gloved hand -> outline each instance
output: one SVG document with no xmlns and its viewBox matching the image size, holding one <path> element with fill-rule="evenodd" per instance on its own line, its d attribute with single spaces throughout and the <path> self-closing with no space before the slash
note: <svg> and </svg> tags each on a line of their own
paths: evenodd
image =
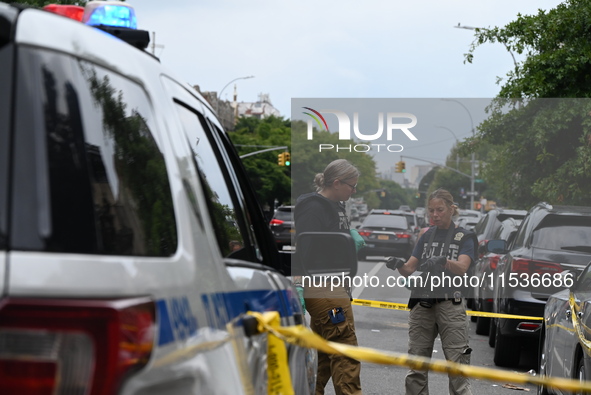
<svg viewBox="0 0 591 395">
<path fill-rule="evenodd" d="M 427 259 L 423 264 L 421 264 L 419 269 L 424 272 L 439 273 L 443 273 L 444 267 L 447 262 L 447 258 L 444 256 L 438 256 L 432 257 Z"/>
<path fill-rule="evenodd" d="M 396 270 L 403 266 L 405 264 L 405 260 L 395 257 L 389 257 L 386 261 L 386 267 L 392 270 Z"/>
<path fill-rule="evenodd" d="M 366 246 L 365 240 L 360 236 L 357 230 L 358 229 L 350 229 L 350 233 L 355 243 L 356 250 L 357 252 L 362 248 Z"/>
</svg>

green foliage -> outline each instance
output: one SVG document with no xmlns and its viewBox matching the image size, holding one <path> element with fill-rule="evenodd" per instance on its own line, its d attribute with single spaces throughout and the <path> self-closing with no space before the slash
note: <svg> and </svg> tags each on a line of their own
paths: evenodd
<svg viewBox="0 0 591 395">
<path fill-rule="evenodd" d="M 290 203 L 291 175 L 291 166 L 277 166 L 277 156 L 283 150 L 275 150 L 247 157 L 242 160 L 247 173 L 261 203 L 272 209 L 276 198 L 280 205 Z M 287 146 L 291 152 L 291 134 L 290 121 L 282 118 L 273 116 L 263 119 L 241 117 L 236 124 L 235 131 L 228 134 L 235 145 L 240 155 L 265 149 L 272 146 Z M 292 154 L 292 163 L 294 159 Z"/>
<path fill-rule="evenodd" d="M 314 140 L 307 140 L 307 124 L 302 121 L 294 121 L 292 125 L 292 199 L 296 199 L 301 194 L 314 191 L 313 182 L 316 174 L 322 172 L 331 161 L 338 159 L 347 159 L 357 167 L 361 174 L 358 181 L 357 191 L 352 197 L 363 197 L 370 208 L 378 208 L 381 203 L 375 191 L 381 188 L 376 175 L 376 164 L 372 157 L 366 153 L 330 150 L 319 151 L 318 143 L 344 146 L 349 144 L 356 144 L 352 141 L 348 142 L 337 139 L 339 134 L 325 131 L 315 131 Z"/>
<path fill-rule="evenodd" d="M 356 193 L 353 197 L 363 196 L 370 209 L 380 207 L 381 201 L 374 191 L 382 188 L 376 176 L 375 163 L 369 154 L 331 151 L 318 152 L 318 141 L 328 144 L 342 144 L 337 135 L 326 132 L 316 132 L 315 142 L 306 139 L 306 123 L 302 121 L 291 122 L 280 117 L 271 117 L 263 119 L 241 117 L 238 121 L 234 132 L 228 134 L 241 155 L 275 146 L 287 146 L 291 156 L 291 166 L 277 166 L 277 156 L 283 150 L 276 150 L 245 157 L 242 161 L 261 203 L 265 204 L 272 208 L 276 198 L 279 204 L 294 204 L 299 195 L 313 191 L 313 181 L 316 174 L 323 171 L 327 164 L 336 159 L 342 158 L 350 160 L 361 172 Z M 391 188 L 393 196 L 401 195 L 395 188 Z"/>
<path fill-rule="evenodd" d="M 591 205 L 591 146 L 590 130 L 591 102 L 591 75 L 588 71 L 591 65 L 591 3 L 586 0 L 568 0 L 548 12 L 540 10 L 536 16 L 520 16 L 503 28 L 481 29 L 476 30 L 476 38 L 465 59 L 472 63 L 474 50 L 484 43 L 495 42 L 504 44 L 509 50 L 527 56 L 507 76 L 497 98 L 490 107 L 490 117 L 478 127 L 479 133 L 471 147 L 463 146 L 468 151 L 486 147 L 486 165 L 482 170 L 482 175 L 506 204 L 518 208 L 527 208 L 541 200 L 557 204 Z"/>
<path fill-rule="evenodd" d="M 121 184 L 132 193 L 120 192 L 126 195 L 123 199 L 130 201 L 143 214 L 136 219 L 141 223 L 150 253 L 154 255 L 169 255 L 174 253 L 177 243 L 176 224 L 174 220 L 174 210 L 164 158 L 151 134 L 145 119 L 135 109 L 128 109 L 123 97 L 123 92 L 113 87 L 107 75 L 100 77 L 95 68 L 80 65 L 81 71 L 88 81 L 95 105 L 102 109 L 104 125 L 107 133 L 115 142 L 114 166 L 119 170 Z M 114 223 L 112 227 L 117 232 L 119 238 L 123 238 L 128 229 L 123 225 L 120 230 Z M 115 208 L 103 197 L 102 211 L 107 212 Z M 150 185 L 150 189 L 145 188 Z"/>
<path fill-rule="evenodd" d="M 379 179 L 380 188 L 386 192 L 386 196 L 380 198 L 379 206 L 374 208 L 387 209 L 397 209 L 402 205 L 407 205 L 413 208 L 422 205 L 422 201 L 418 203 L 415 197 L 417 191 L 403 188 L 399 184 L 390 180 Z"/>
<path fill-rule="evenodd" d="M 510 51 L 526 55 L 525 61 L 519 63 L 517 69 L 509 72 L 507 80 L 502 87 L 499 96 L 504 98 L 573 97 L 589 97 L 591 90 L 591 76 L 588 72 L 591 60 L 591 6 L 588 0 L 569 0 L 546 12 L 540 9 L 537 15 L 527 16 L 518 15 L 517 19 L 503 28 L 477 29 L 475 39 L 465 60 L 472 62 L 474 49 L 487 42 L 504 44 Z"/>
</svg>

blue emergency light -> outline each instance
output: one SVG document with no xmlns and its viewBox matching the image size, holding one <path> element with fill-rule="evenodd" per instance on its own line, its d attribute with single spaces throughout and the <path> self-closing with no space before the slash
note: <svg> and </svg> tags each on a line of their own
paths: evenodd
<svg viewBox="0 0 591 395">
<path fill-rule="evenodd" d="M 116 1 L 92 1 L 87 3 L 82 21 L 84 23 L 91 26 L 103 26 L 122 27 L 126 28 L 137 29 L 137 23 L 134 9 L 130 6 L 124 3 Z"/>
</svg>

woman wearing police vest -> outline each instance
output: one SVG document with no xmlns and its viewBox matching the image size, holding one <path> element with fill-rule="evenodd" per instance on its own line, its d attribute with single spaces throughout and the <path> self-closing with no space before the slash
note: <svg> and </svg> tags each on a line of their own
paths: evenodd
<svg viewBox="0 0 591 395">
<path fill-rule="evenodd" d="M 406 278 L 412 289 L 408 307 L 411 309 L 409 316 L 409 354 L 427 357 L 432 355 L 435 338 L 440 334 L 444 355 L 447 360 L 469 365 L 471 349 L 468 344 L 468 334 L 469 324 L 466 314 L 465 291 L 466 280 L 465 275 L 474 263 L 475 236 L 472 232 L 455 226 L 451 218 L 457 214 L 457 208 L 454 204 L 452 195 L 446 190 L 438 189 L 429 196 L 428 211 L 433 225 L 420 237 L 410 258 L 407 262 L 398 258 L 391 259 L 386 265 L 392 269 L 398 269 L 401 275 L 408 277 L 416 271 L 422 272 L 419 278 Z M 410 370 L 405 377 L 406 395 L 429 394 L 428 381 L 428 371 Z M 449 394 L 472 394 L 468 378 L 459 376 L 449 376 Z"/>
</svg>

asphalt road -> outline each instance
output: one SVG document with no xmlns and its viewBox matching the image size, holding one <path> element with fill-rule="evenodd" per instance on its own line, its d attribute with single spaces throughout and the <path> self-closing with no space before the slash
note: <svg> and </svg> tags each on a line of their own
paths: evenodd
<svg viewBox="0 0 591 395">
<path fill-rule="evenodd" d="M 353 307 L 359 345 L 380 350 L 402 353 L 406 353 L 408 345 L 408 312 L 360 306 Z M 404 379 L 408 369 L 404 367 L 400 367 L 363 363 L 361 375 L 362 385 L 364 395 L 385 394 L 405 394 Z M 407 303 L 410 291 L 405 288 L 383 287 L 371 287 L 358 288 L 353 291 L 353 298 L 400 303 Z M 470 345 L 473 350 L 470 364 L 477 366 L 496 368 L 493 362 L 493 349 L 488 344 L 488 337 L 475 334 L 475 323 L 470 323 Z M 384 262 L 379 260 L 359 262 L 358 275 L 368 274 L 375 275 L 380 279 L 380 284 L 384 284 L 388 276 L 398 276 L 398 274 L 385 267 Z M 496 382 L 474 379 L 471 381 L 473 394 L 514 394 L 516 390 L 501 387 L 507 382 Z M 430 373 L 429 383 L 431 394 L 448 394 L 448 380 L 447 375 L 436 373 Z M 512 371 L 524 373 L 537 368 L 537 363 L 534 355 L 523 355 L 518 369 Z M 435 343 L 433 358 L 444 358 L 439 337 Z M 518 387 L 530 389 L 529 393 L 536 393 L 536 387 L 532 385 L 517 385 Z M 326 395 L 334 395 L 334 390 L 330 381 L 326 388 Z"/>
</svg>

